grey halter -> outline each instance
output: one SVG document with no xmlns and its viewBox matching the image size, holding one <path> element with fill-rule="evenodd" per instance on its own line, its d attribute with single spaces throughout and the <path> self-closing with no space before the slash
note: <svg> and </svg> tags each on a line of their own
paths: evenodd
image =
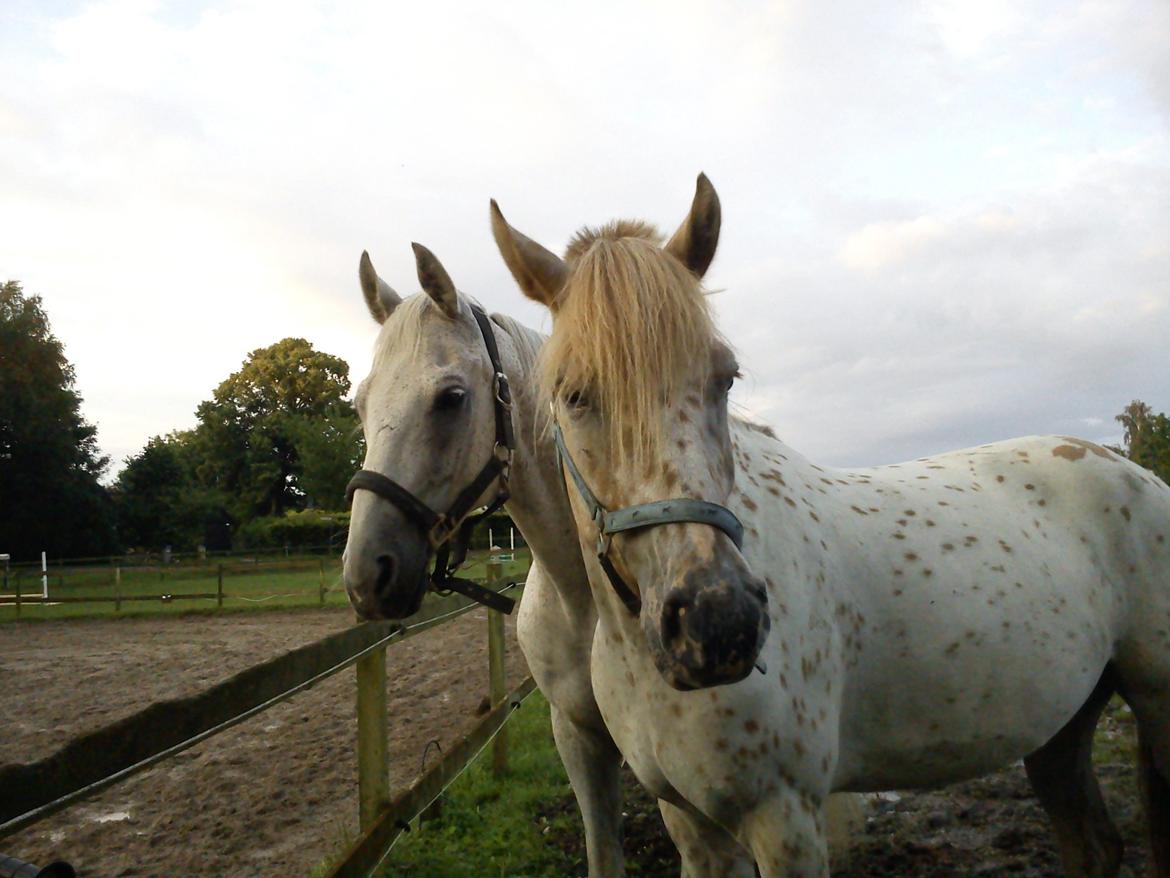
<svg viewBox="0 0 1170 878">
<path fill-rule="evenodd" d="M 738 518 L 726 507 L 706 501 L 689 498 L 665 499 L 609 511 L 600 503 L 571 458 L 559 426 L 554 419 L 553 432 L 559 457 L 571 476 L 579 493 L 589 509 L 591 518 L 599 530 L 597 556 L 615 591 L 632 614 L 639 615 L 642 602 L 621 576 L 608 557 L 613 534 L 671 523 L 697 523 L 706 524 L 721 530 L 731 539 L 738 549 L 742 549 L 743 527 Z"/>
</svg>

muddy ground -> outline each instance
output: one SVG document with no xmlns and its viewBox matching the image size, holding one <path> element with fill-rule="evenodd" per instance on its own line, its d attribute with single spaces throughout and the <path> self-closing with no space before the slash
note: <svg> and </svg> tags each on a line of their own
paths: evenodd
<svg viewBox="0 0 1170 878">
<path fill-rule="evenodd" d="M 867 827 L 845 859 L 832 864 L 835 878 L 1065 878 L 1047 819 L 1030 791 L 1022 763 L 987 777 L 935 791 L 890 793 L 867 797 Z M 1108 708 L 1098 729 L 1096 750 L 1097 772 L 1109 810 L 1125 841 L 1125 855 L 1120 878 L 1145 878 L 1148 859 L 1144 820 L 1139 807 L 1132 755 L 1134 734 L 1131 715 L 1116 702 Z M 631 873 L 644 878 L 677 878 L 680 866 L 677 854 L 667 835 L 655 804 L 626 769 L 624 779 L 626 801 L 625 850 Z M 550 832 L 550 841 L 584 861 L 583 840 L 578 832 Z M 571 797 L 549 808 L 546 816 L 576 813 Z"/>
<path fill-rule="evenodd" d="M 72 862 L 81 878 L 114 878 L 118 876 L 305 875 L 357 832 L 356 729 L 354 675 L 351 669 L 129 780 L 0 842 L 0 852 L 43 865 L 57 857 Z M 192 694 L 243 669 L 353 624 L 349 609 L 7 624 L 0 627 L 0 764 L 42 759 L 77 735 L 105 725 L 159 700 Z M 477 709 L 488 690 L 486 619 L 482 609 L 390 647 L 387 662 L 392 786 L 399 787 L 415 778 L 425 746 L 434 738 L 446 749 L 475 723 Z M 509 686 L 521 681 L 526 671 L 511 629 L 508 638 Z"/>
<path fill-rule="evenodd" d="M 0 842 L 0 852 L 43 864 L 57 857 L 71 861 L 82 878 L 125 876 L 305 875 L 356 832 L 357 795 L 353 674 L 347 671 L 151 770 Z M 78 734 L 97 728 L 159 700 L 193 693 L 253 664 L 352 624 L 348 609 L 231 615 L 11 624 L 0 626 L 0 687 L 5 712 L 0 723 L 0 764 L 41 759 Z M 835 863 L 836 878 L 1059 878 L 1061 871 L 1046 820 L 1031 795 L 1021 766 L 937 792 L 890 794 L 872 800 L 867 825 L 847 863 Z M 413 779 L 428 741 L 448 747 L 473 724 L 487 688 L 485 618 L 480 610 L 391 648 L 388 654 L 391 783 L 398 788 Z M 1098 771 L 1110 809 L 1128 844 L 1122 878 L 1145 876 L 1145 844 L 1130 756 L 1132 727 L 1128 713 L 1114 705 L 1108 710 L 1098 737 Z M 626 848 L 632 875 L 677 877 L 678 860 L 651 799 L 627 776 Z M 549 840 L 584 859 L 580 829 L 551 834 Z M 523 659 L 509 633 L 509 686 L 523 678 Z M 571 796 L 548 809 L 577 815 Z"/>
</svg>

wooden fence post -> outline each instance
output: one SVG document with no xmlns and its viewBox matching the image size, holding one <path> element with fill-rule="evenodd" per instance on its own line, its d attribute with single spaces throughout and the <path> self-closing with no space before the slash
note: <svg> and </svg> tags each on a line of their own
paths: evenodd
<svg viewBox="0 0 1170 878">
<path fill-rule="evenodd" d="M 319 559 L 320 586 L 319 593 L 320 606 L 325 606 L 326 592 L 324 563 L 324 559 Z"/>
<path fill-rule="evenodd" d="M 19 573 L 15 581 L 15 614 L 18 619 L 21 615 L 21 578 Z"/>
<path fill-rule="evenodd" d="M 222 609 L 223 603 L 223 564 L 219 562 L 217 570 L 217 609 Z"/>
<path fill-rule="evenodd" d="M 114 585 L 114 592 L 115 612 L 120 612 L 121 606 L 121 596 L 120 592 L 121 580 L 121 567 L 119 566 L 115 568 Z"/>
<path fill-rule="evenodd" d="M 489 609 L 488 616 L 489 676 L 490 698 L 493 709 L 506 697 L 505 646 L 504 618 L 502 613 Z M 493 774 L 498 777 L 506 773 L 508 760 L 507 743 L 507 729 L 506 725 L 497 733 L 492 746 L 492 766 Z M 502 582 L 502 563 L 494 557 L 487 563 L 487 575 L 489 588 L 498 589 Z"/>
<path fill-rule="evenodd" d="M 372 825 L 380 811 L 389 800 L 386 676 L 386 651 L 384 647 L 371 652 L 356 662 L 357 694 L 359 797 L 359 825 L 363 831 Z"/>
</svg>

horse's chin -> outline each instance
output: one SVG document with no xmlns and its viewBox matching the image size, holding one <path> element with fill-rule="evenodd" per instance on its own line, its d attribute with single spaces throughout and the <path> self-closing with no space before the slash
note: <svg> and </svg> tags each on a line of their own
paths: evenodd
<svg viewBox="0 0 1170 878">
<path fill-rule="evenodd" d="M 418 612 L 426 595 L 427 587 L 427 578 L 425 573 L 418 577 L 418 581 L 413 591 L 405 595 L 398 594 L 390 596 L 380 601 L 378 608 L 381 619 L 392 620 L 404 619 Z"/>
<path fill-rule="evenodd" d="M 653 657 L 656 668 L 666 683 L 678 691 L 690 691 L 737 683 L 745 679 L 754 670 L 754 663 L 749 663 L 736 667 L 727 667 L 705 672 L 698 672 L 679 663 L 665 651 L 653 650 Z"/>
<path fill-rule="evenodd" d="M 399 591 L 382 599 L 355 601 L 351 593 L 351 603 L 360 619 L 364 621 L 376 621 L 399 620 L 412 616 L 419 611 L 426 594 L 428 582 L 425 573 L 418 577 L 418 582 L 412 590 L 406 593 Z"/>
</svg>

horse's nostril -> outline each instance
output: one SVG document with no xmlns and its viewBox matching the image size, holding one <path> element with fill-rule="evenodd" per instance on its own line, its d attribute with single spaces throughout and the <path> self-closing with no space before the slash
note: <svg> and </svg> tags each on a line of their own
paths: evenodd
<svg viewBox="0 0 1170 878">
<path fill-rule="evenodd" d="M 675 594 L 669 594 L 664 601 L 662 613 L 662 634 L 664 643 L 669 644 L 680 634 L 682 624 L 687 608 L 687 602 L 682 596 Z"/>
<path fill-rule="evenodd" d="M 756 583 L 750 583 L 746 589 L 762 604 L 765 605 L 768 603 L 768 598 L 766 590 L 763 585 Z"/>
<path fill-rule="evenodd" d="M 378 566 L 378 574 L 375 585 L 375 591 L 380 597 L 384 597 L 390 586 L 394 581 L 397 565 L 396 559 L 391 555 L 382 555 L 377 557 L 376 562 Z"/>
</svg>

